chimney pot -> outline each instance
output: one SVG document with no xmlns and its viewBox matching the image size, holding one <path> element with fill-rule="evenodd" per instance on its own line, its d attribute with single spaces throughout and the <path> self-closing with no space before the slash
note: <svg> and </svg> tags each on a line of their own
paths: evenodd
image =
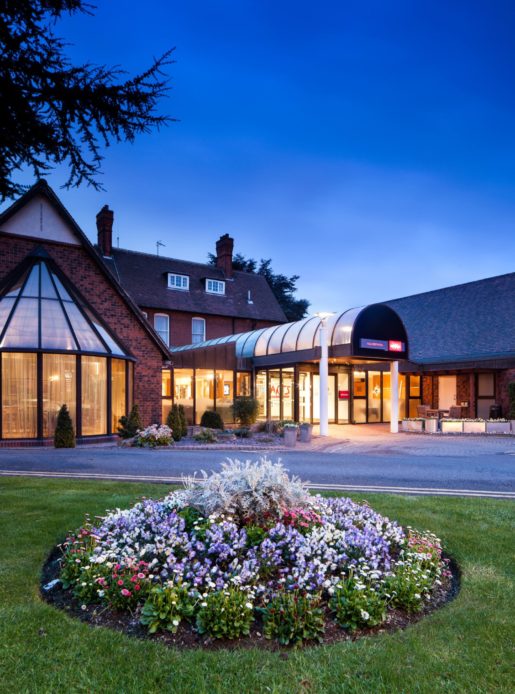
<svg viewBox="0 0 515 694">
<path fill-rule="evenodd" d="M 114 212 L 109 209 L 108 205 L 104 205 L 96 216 L 97 234 L 97 240 L 99 249 L 102 255 L 110 257 L 112 254 L 112 233 L 114 216 Z"/>
<path fill-rule="evenodd" d="M 233 275 L 233 269 L 232 260 L 234 244 L 234 239 L 227 234 L 223 234 L 216 243 L 216 267 L 220 268 L 224 273 L 225 277 L 230 279 Z"/>
</svg>

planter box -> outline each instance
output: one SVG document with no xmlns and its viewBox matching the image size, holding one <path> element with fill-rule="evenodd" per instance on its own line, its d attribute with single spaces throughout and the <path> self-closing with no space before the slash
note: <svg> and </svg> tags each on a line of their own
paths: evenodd
<svg viewBox="0 0 515 694">
<path fill-rule="evenodd" d="M 487 433 L 507 434 L 511 432 L 510 422 L 490 422 L 486 421 L 486 429 Z"/>
<path fill-rule="evenodd" d="M 511 420 L 511 433 L 514 434 L 515 434 L 515 420 Z"/>
<path fill-rule="evenodd" d="M 299 438 L 300 442 L 311 442 L 312 438 L 312 432 L 313 426 L 310 424 L 301 424 L 300 427 L 300 436 Z"/>
<path fill-rule="evenodd" d="M 430 418 L 425 420 L 424 424 L 426 433 L 437 433 L 438 429 L 438 419 L 434 418 Z"/>
<path fill-rule="evenodd" d="M 486 432 L 486 422 L 463 422 L 463 433 L 472 433 L 477 434 Z"/>
<path fill-rule="evenodd" d="M 297 440 L 297 428 L 290 427 L 286 427 L 283 434 L 286 447 L 295 447 Z"/>
<path fill-rule="evenodd" d="M 440 422 L 441 428 L 442 433 L 463 433 L 463 421 L 448 421 L 443 418 Z"/>
<path fill-rule="evenodd" d="M 412 432 L 422 432 L 424 429 L 424 420 L 407 421 L 409 420 L 402 420 L 402 430 Z"/>
</svg>

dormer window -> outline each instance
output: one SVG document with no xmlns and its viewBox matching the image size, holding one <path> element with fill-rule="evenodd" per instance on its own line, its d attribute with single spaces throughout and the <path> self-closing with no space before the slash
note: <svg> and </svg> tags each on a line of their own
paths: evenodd
<svg viewBox="0 0 515 694">
<path fill-rule="evenodd" d="M 172 289 L 185 290 L 189 290 L 189 276 L 185 275 L 178 274 L 172 273 L 168 273 L 168 288 Z"/>
<path fill-rule="evenodd" d="M 214 294 L 225 295 L 225 283 L 226 282 L 212 279 L 206 279 L 206 292 Z"/>
</svg>

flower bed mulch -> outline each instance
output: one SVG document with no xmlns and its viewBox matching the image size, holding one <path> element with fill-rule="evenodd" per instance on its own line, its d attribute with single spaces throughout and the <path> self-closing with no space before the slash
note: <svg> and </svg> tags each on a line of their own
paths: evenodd
<svg viewBox="0 0 515 694">
<path fill-rule="evenodd" d="M 61 550 L 57 545 L 49 555 L 42 569 L 40 591 L 42 599 L 49 604 L 64 611 L 68 615 L 92 626 L 109 628 L 135 638 L 151 640 L 167 646 L 181 649 L 204 648 L 212 650 L 256 647 L 273 651 L 286 651 L 292 648 L 281 646 L 277 641 L 264 639 L 262 624 L 258 617 L 252 626 L 250 636 L 234 640 L 213 638 L 195 631 L 192 625 L 185 623 L 181 624 L 176 634 L 165 632 L 150 635 L 145 627 L 139 622 L 139 613 L 131 614 L 125 611 L 114 611 L 104 606 L 94 605 L 84 605 L 74 597 L 71 589 L 64 590 L 60 582 L 49 589 L 44 588 L 50 583 L 59 578 Z M 322 644 L 328 644 L 344 641 L 352 641 L 363 637 L 392 632 L 409 627 L 454 599 L 459 592 L 461 573 L 458 565 L 451 557 L 445 557 L 449 560 L 448 567 L 452 575 L 443 581 L 441 586 L 435 591 L 431 604 L 425 605 L 422 611 L 410 614 L 400 609 L 389 611 L 386 622 L 376 627 L 348 632 L 339 627 L 327 609 L 325 631 Z M 312 646 L 321 644 L 313 642 Z"/>
</svg>

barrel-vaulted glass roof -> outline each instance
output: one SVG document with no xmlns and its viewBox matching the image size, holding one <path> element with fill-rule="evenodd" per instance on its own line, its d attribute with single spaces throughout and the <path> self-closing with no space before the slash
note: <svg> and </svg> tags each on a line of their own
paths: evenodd
<svg viewBox="0 0 515 694">
<path fill-rule="evenodd" d="M 66 289 L 57 271 L 43 259 L 39 258 L 21 272 L 0 299 L 0 349 L 32 349 L 113 354 L 119 356 L 125 356 L 125 352 L 85 302 L 72 295 L 72 290 Z"/>
<path fill-rule="evenodd" d="M 201 342 L 195 344 L 172 348 L 171 352 L 178 352 L 230 343 L 235 343 L 236 358 L 248 358 L 313 349 L 320 345 L 319 329 L 321 324 L 321 319 L 317 316 L 312 316 L 299 321 L 293 322 Z M 363 307 L 355 308 L 330 316 L 326 321 L 329 346 L 349 344 L 351 340 L 353 327 L 356 319 Z"/>
</svg>

